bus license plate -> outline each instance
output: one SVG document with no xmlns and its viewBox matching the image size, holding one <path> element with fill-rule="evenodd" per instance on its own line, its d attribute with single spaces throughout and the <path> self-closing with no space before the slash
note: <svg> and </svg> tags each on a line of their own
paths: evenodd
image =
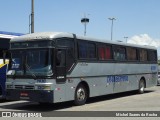
<svg viewBox="0 0 160 120">
<path fill-rule="evenodd" d="M 25 100 L 29 99 L 29 97 L 28 93 L 25 92 L 21 92 L 20 95 L 20 99 L 24 99 Z"/>
<path fill-rule="evenodd" d="M 28 93 L 24 92 L 22 92 L 21 91 L 20 96 L 24 97 L 28 97 Z"/>
</svg>

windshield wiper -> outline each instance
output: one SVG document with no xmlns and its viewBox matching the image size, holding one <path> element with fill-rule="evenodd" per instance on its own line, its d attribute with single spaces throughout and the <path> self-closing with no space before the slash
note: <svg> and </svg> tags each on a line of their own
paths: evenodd
<svg viewBox="0 0 160 120">
<path fill-rule="evenodd" d="M 34 79 L 35 79 L 36 81 L 37 77 L 31 70 L 30 67 L 26 62 L 25 65 L 28 70 L 31 74 Z"/>
</svg>

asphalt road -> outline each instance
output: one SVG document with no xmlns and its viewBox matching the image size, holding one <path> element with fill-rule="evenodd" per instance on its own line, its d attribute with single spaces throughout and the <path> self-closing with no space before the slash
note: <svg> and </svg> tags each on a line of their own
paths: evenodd
<svg viewBox="0 0 160 120">
<path fill-rule="evenodd" d="M 12 111 L 25 112 L 38 113 L 42 113 L 43 116 L 53 116 L 55 113 L 55 111 L 61 111 L 56 113 L 62 117 L 65 116 L 65 115 L 69 117 L 73 115 L 74 113 L 76 114 L 79 112 L 71 112 L 74 111 L 99 111 L 99 112 L 96 113 L 100 113 L 100 111 L 115 111 L 119 111 L 120 113 L 128 111 L 160 111 L 160 86 L 156 86 L 151 88 L 146 89 L 144 94 L 137 94 L 135 91 L 133 92 L 118 93 L 118 94 L 109 95 L 98 97 L 90 98 L 85 105 L 81 106 L 74 106 L 73 102 L 66 102 L 62 103 L 52 104 L 39 105 L 38 103 L 25 101 L 2 101 L 1 99 L 0 107 L 0 111 L 8 111 L 8 112 Z M 96 112 L 85 112 L 85 114 L 92 114 L 87 116 L 91 117 L 94 116 L 95 116 Z M 98 119 L 98 117 L 95 117 L 95 119 Z M 82 116 L 80 117 L 83 117 L 83 113 Z M 107 115 L 108 113 L 106 112 L 106 113 Z M 102 116 L 105 114 L 105 113 L 104 113 Z"/>
</svg>

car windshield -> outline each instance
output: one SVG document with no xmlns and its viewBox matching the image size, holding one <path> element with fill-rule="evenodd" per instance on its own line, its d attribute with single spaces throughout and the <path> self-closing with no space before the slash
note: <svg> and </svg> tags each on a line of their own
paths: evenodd
<svg viewBox="0 0 160 120">
<path fill-rule="evenodd" d="M 48 49 L 32 49 L 28 50 L 15 50 L 11 51 L 12 55 L 12 61 L 10 70 L 14 70 L 15 71 L 14 76 L 31 75 L 31 76 L 35 75 L 33 76 L 51 76 L 52 74 L 51 63 L 50 54 L 49 56 L 50 50 Z"/>
</svg>

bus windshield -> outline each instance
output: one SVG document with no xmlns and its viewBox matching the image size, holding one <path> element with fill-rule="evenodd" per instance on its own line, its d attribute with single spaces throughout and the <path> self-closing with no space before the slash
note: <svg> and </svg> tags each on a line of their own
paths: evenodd
<svg viewBox="0 0 160 120">
<path fill-rule="evenodd" d="M 24 76 L 22 75 L 31 76 L 50 76 L 54 73 L 52 73 L 51 65 L 51 61 L 50 54 L 49 56 L 50 50 L 48 49 L 31 49 L 27 50 L 13 50 L 11 51 L 12 55 L 12 61 L 10 70 L 15 72 L 14 75 L 15 76 Z"/>
</svg>

